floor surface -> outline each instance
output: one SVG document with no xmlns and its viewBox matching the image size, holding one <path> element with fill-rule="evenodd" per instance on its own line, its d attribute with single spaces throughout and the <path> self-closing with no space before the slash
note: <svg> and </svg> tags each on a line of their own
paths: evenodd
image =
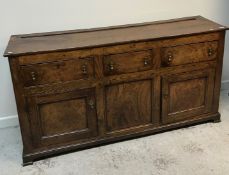
<svg viewBox="0 0 229 175">
<path fill-rule="evenodd" d="M 222 122 L 218 123 L 208 123 L 187 128 L 141 138 L 109 145 L 72 153 L 35 162 L 34 165 L 24 167 L 20 166 L 22 162 L 21 158 L 22 146 L 19 128 L 12 128 L 0 129 L 0 175 L 229 175 L 229 98 L 226 92 L 221 92 L 220 109 L 222 117 Z"/>
</svg>

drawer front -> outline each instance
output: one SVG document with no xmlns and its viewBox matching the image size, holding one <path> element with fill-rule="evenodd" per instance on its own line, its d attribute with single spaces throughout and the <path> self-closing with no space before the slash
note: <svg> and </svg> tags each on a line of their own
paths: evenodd
<svg viewBox="0 0 229 175">
<path fill-rule="evenodd" d="M 164 48 L 162 50 L 162 62 L 163 66 L 174 66 L 179 65 L 192 63 L 204 61 L 207 61 L 215 59 L 217 57 L 218 47 L 218 41 L 213 41 L 211 42 L 197 43 L 193 44 L 176 46 Z"/>
<path fill-rule="evenodd" d="M 21 72 L 24 83 L 24 86 L 31 86 L 47 84 L 62 82 L 75 80 L 86 79 L 94 77 L 94 63 L 93 58 L 84 58 L 82 59 L 78 58 L 78 59 L 62 61 L 58 61 L 54 62 L 37 64 L 22 66 L 21 67 Z"/>
<path fill-rule="evenodd" d="M 103 60 L 104 70 L 104 74 L 107 75 L 112 75 L 129 73 L 141 71 L 149 70 L 153 68 L 154 66 L 153 51 L 151 50 L 145 50 L 143 51 L 135 51 L 131 52 L 108 55 L 104 56 Z"/>
</svg>

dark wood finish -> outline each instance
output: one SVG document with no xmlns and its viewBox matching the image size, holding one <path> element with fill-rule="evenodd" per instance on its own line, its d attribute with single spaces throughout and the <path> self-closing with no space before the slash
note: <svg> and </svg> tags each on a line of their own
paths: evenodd
<svg viewBox="0 0 229 175">
<path fill-rule="evenodd" d="M 153 68 L 154 64 L 153 52 L 152 50 L 148 50 L 146 51 L 139 51 L 124 53 L 115 54 L 111 55 L 104 56 L 104 60 L 103 58 L 104 64 L 104 71 L 105 75 L 123 74 L 126 73 L 136 72 L 148 70 Z"/>
<path fill-rule="evenodd" d="M 5 53 L 9 60 L 16 98 L 23 143 L 23 159 L 24 165 L 30 164 L 35 160 L 48 156 L 68 151 L 77 150 L 94 146 L 164 131 L 208 121 L 220 122 L 220 114 L 218 113 L 220 85 L 224 47 L 225 27 L 199 16 L 166 21 L 96 29 L 12 36 Z"/>
<path fill-rule="evenodd" d="M 94 78 L 94 67 L 93 58 L 85 58 L 83 59 L 77 58 L 74 59 L 65 61 L 60 61 L 44 63 L 35 64 L 23 66 L 21 66 L 22 78 L 24 81 L 24 86 L 31 86 L 47 84 L 56 83 L 75 80 Z"/>
<path fill-rule="evenodd" d="M 126 44 L 119 44 L 107 47 L 90 48 L 71 50 L 73 51 L 58 52 L 54 52 L 35 54 L 29 54 L 18 57 L 20 66 L 21 65 L 25 65 L 39 63 L 50 62 L 63 60 L 67 60 L 70 58 L 77 57 L 86 58 L 84 57 L 89 57 L 92 55 L 94 56 L 103 54 L 104 55 L 123 53 L 134 51 L 144 50 L 165 47 L 170 47 L 179 45 L 196 43 L 200 43 L 208 41 L 212 41 L 219 40 L 220 34 L 219 32 L 212 32 L 210 33 L 201 34 L 189 35 L 190 36 L 184 35 L 187 37 L 173 37 L 177 39 L 175 39 L 151 40 L 143 42 L 133 42 Z M 154 55 L 160 54 L 158 52 L 154 52 Z"/>
<path fill-rule="evenodd" d="M 53 145 L 60 143 L 68 142 L 74 140 L 84 140 L 82 139 L 93 137 L 97 135 L 97 121 L 95 105 L 95 94 L 94 89 L 84 89 L 86 90 L 81 90 L 59 94 L 41 96 L 37 96 L 28 98 L 29 114 L 30 112 L 31 124 L 35 127 L 31 127 L 32 131 L 33 138 L 34 147 L 38 147 L 42 146 Z"/>
<path fill-rule="evenodd" d="M 204 70 L 191 72 L 187 72 L 182 74 L 178 74 L 163 76 L 162 81 L 162 119 L 163 123 L 169 123 L 187 119 L 188 118 L 192 118 L 199 115 L 203 113 L 207 113 L 211 111 L 213 99 L 214 77 L 214 70 L 210 69 L 211 70 Z"/>
<path fill-rule="evenodd" d="M 11 37 L 9 44 L 5 52 L 5 56 L 18 55 L 24 55 L 30 53 L 37 53 L 54 51 L 69 50 L 90 47 L 94 47 L 112 45 L 115 43 L 117 44 L 140 41 L 149 40 L 160 38 L 168 38 L 178 36 L 211 32 L 218 31 L 222 31 L 226 29 L 226 27 L 215 23 L 200 16 L 192 16 L 194 17 L 183 18 L 172 20 L 168 20 L 156 22 L 148 23 L 143 23 L 132 25 L 128 25 L 111 27 L 94 29 L 86 30 L 66 31 L 60 32 L 46 33 L 23 35 L 15 35 Z M 186 26 L 185 28 L 182 26 Z"/>
<path fill-rule="evenodd" d="M 163 65 L 168 66 L 172 66 L 184 64 L 199 62 L 204 61 L 212 60 L 216 58 L 217 57 L 218 47 L 218 43 L 217 41 L 213 41 L 211 42 L 197 43 L 185 45 L 175 46 L 173 47 L 163 48 L 162 59 Z"/>
<path fill-rule="evenodd" d="M 135 80 L 132 82 L 120 82 L 116 84 L 113 84 L 105 86 L 105 112 L 106 126 L 106 130 L 109 134 L 113 134 L 117 132 L 127 132 L 133 130 L 137 130 L 140 128 L 147 128 L 150 126 L 157 124 L 155 120 L 158 116 L 153 112 L 157 112 L 154 107 L 160 99 L 154 99 L 155 93 L 155 87 L 154 78 L 149 79 L 145 79 Z"/>
</svg>

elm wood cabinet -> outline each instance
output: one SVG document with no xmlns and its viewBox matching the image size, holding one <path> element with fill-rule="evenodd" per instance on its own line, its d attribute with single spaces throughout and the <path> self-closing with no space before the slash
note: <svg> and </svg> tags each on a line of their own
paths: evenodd
<svg viewBox="0 0 229 175">
<path fill-rule="evenodd" d="M 199 16 L 148 23 L 94 29 L 19 35 L 12 36 L 4 55 L 9 58 L 17 105 L 24 148 L 23 153 L 23 161 L 24 165 L 30 164 L 35 160 L 48 156 L 126 139 L 160 132 L 203 122 L 210 121 L 220 122 L 220 115 L 218 111 L 220 86 L 223 56 L 225 32 L 227 28 Z"/>
</svg>

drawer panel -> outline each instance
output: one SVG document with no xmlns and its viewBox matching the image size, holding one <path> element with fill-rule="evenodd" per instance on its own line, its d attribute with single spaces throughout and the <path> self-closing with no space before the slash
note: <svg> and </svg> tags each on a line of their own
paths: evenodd
<svg viewBox="0 0 229 175">
<path fill-rule="evenodd" d="M 20 67 L 21 75 L 24 82 L 24 86 L 31 86 L 47 84 L 62 82 L 75 80 L 86 79 L 94 77 L 94 59 L 92 58 L 79 58 L 77 59 L 69 60 L 46 63 L 37 64 L 22 66 Z"/>
<path fill-rule="evenodd" d="M 153 68 L 154 66 L 153 51 L 151 50 L 144 50 L 140 51 L 137 51 L 122 53 L 115 54 L 109 55 L 104 56 L 103 61 L 104 69 L 104 73 L 105 75 L 109 75 L 122 74 L 135 72 L 148 70 Z"/>
<path fill-rule="evenodd" d="M 203 61 L 207 61 L 215 59 L 217 57 L 218 47 L 218 41 L 213 41 L 209 42 L 197 43 L 192 44 L 175 46 L 171 47 L 163 48 L 162 51 L 162 65 L 165 66 L 173 66 L 191 63 L 199 62 Z"/>
</svg>

